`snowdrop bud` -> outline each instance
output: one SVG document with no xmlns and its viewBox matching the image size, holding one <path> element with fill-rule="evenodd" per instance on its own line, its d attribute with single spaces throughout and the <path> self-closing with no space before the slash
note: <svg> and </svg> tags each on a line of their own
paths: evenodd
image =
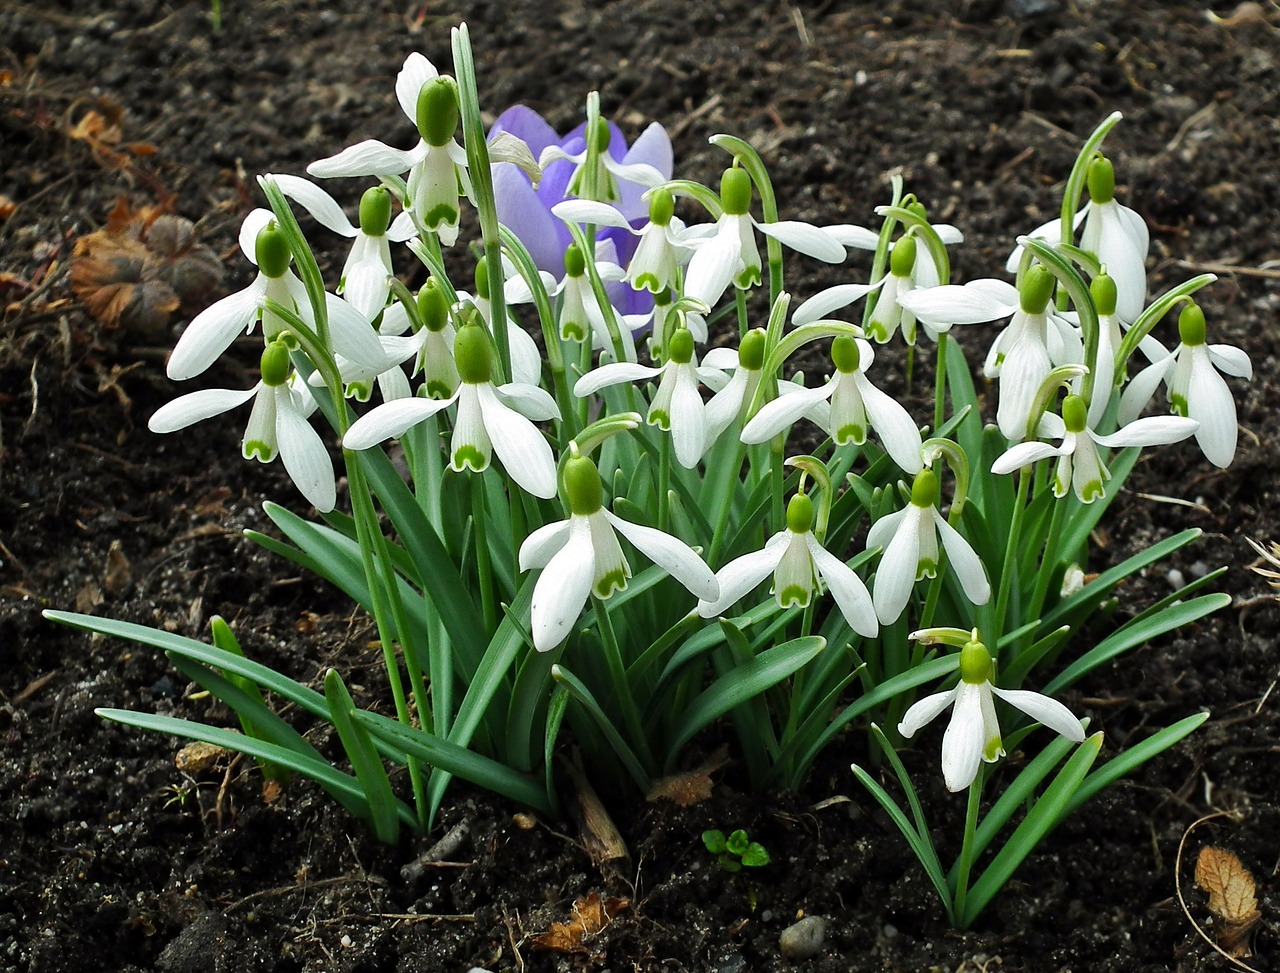
<svg viewBox="0 0 1280 973">
<path fill-rule="evenodd" d="M 670 341 L 668 351 L 668 360 L 678 364 L 687 364 L 692 360 L 694 349 L 694 340 L 690 331 L 686 328 L 681 327 L 674 332 Z"/>
<path fill-rule="evenodd" d="M 602 483 L 596 466 L 589 458 L 582 456 L 574 456 L 565 463 L 564 476 L 565 494 L 570 511 L 573 515 L 590 516 L 602 508 Z"/>
<path fill-rule="evenodd" d="M 653 191 L 649 199 L 649 217 L 652 224 L 662 227 L 669 225 L 674 213 L 674 198 L 670 191 L 659 187 Z"/>
<path fill-rule="evenodd" d="M 484 328 L 477 324 L 468 324 L 459 330 L 455 339 L 454 350 L 456 366 L 461 380 L 469 384 L 482 384 L 491 381 L 491 360 L 490 339 Z"/>
<path fill-rule="evenodd" d="M 831 351 L 831 356 L 834 364 L 841 373 L 851 374 L 859 370 L 860 363 L 860 352 L 855 339 L 845 335 L 840 335 L 833 340 Z"/>
<path fill-rule="evenodd" d="M 255 254 L 258 266 L 264 276 L 274 279 L 282 277 L 287 273 L 291 257 L 288 241 L 284 231 L 273 219 L 259 231 L 255 241 Z"/>
<path fill-rule="evenodd" d="M 766 339 L 766 333 L 764 329 L 757 328 L 749 331 L 742 338 L 739 349 L 739 366 L 749 371 L 758 371 L 762 369 L 765 355 Z"/>
<path fill-rule="evenodd" d="M 585 273 L 585 259 L 579 247 L 575 243 L 571 243 L 566 249 L 564 257 L 566 276 L 573 278 L 581 278 Z"/>
<path fill-rule="evenodd" d="M 448 78 L 441 76 L 432 79 L 422 86 L 418 95 L 416 115 L 416 122 L 420 135 L 427 144 L 434 147 L 446 146 L 453 140 L 460 118 L 454 82 Z"/>
<path fill-rule="evenodd" d="M 1084 432 L 1087 425 L 1087 408 L 1082 398 L 1078 395 L 1070 394 L 1065 398 L 1062 408 L 1062 416 L 1067 433 L 1078 434 Z"/>
<path fill-rule="evenodd" d="M 789 500 L 786 516 L 787 528 L 795 534 L 804 534 L 811 530 L 814 518 L 813 502 L 807 495 L 798 493 Z"/>
<path fill-rule="evenodd" d="M 1206 331 L 1206 323 L 1202 309 L 1192 301 L 1180 313 L 1178 322 L 1180 339 L 1182 344 L 1189 347 L 1205 345 Z"/>
<path fill-rule="evenodd" d="M 960 653 L 959 670 L 962 681 L 971 684 L 980 684 L 989 682 L 993 675 L 993 663 L 989 651 L 981 641 L 971 640 L 963 646 Z"/>
<path fill-rule="evenodd" d="M 894 276 L 902 278 L 910 278 L 913 272 L 917 253 L 917 245 L 913 236 L 904 236 L 893 247 L 890 258 L 890 270 Z"/>
<path fill-rule="evenodd" d="M 914 480 L 911 493 L 911 502 L 915 507 L 928 508 L 936 505 L 939 495 L 939 486 L 936 474 L 931 470 L 926 468 L 917 474 Z"/>
<path fill-rule="evenodd" d="M 722 177 L 720 195 L 724 210 L 727 215 L 743 215 L 749 212 L 752 193 L 752 186 L 750 176 L 745 170 L 738 168 L 730 168 L 725 171 Z"/>
<path fill-rule="evenodd" d="M 1093 279 L 1090 286 L 1091 294 L 1098 314 L 1102 316 L 1109 316 L 1116 314 L 1117 298 L 1117 288 L 1113 279 L 1103 272 Z"/>
<path fill-rule="evenodd" d="M 1109 203 L 1114 197 L 1115 178 L 1113 164 L 1104 156 L 1099 156 L 1090 163 L 1087 174 L 1087 184 L 1091 201 L 1096 204 Z"/>
<path fill-rule="evenodd" d="M 291 369 L 290 352 L 288 346 L 282 341 L 276 340 L 268 343 L 263 351 L 260 362 L 260 373 L 263 384 L 272 387 L 277 387 L 286 384 Z"/>
<path fill-rule="evenodd" d="M 473 275 L 474 293 L 479 299 L 488 300 L 490 295 L 487 259 L 482 258 L 477 261 Z"/>
<path fill-rule="evenodd" d="M 391 194 L 385 187 L 377 186 L 366 190 L 361 198 L 359 210 L 360 229 L 365 235 L 378 237 L 386 234 L 391 222 Z"/>
<path fill-rule="evenodd" d="M 1055 282 L 1053 274 L 1043 266 L 1035 265 L 1028 270 L 1019 286 L 1020 306 L 1023 312 L 1029 314 L 1043 314 L 1053 293 Z"/>
<path fill-rule="evenodd" d="M 449 311 L 448 300 L 443 290 L 433 277 L 427 280 L 418 293 L 417 301 L 418 309 L 427 330 L 433 333 L 440 333 L 449 322 Z"/>
</svg>

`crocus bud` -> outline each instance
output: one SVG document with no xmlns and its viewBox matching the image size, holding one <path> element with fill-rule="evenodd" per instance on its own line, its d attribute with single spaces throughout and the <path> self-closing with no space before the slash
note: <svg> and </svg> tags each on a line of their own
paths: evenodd
<svg viewBox="0 0 1280 973">
<path fill-rule="evenodd" d="M 442 76 L 431 79 L 420 89 L 417 102 L 416 122 L 420 135 L 430 147 L 443 147 L 453 140 L 460 118 L 455 81 Z"/>
<path fill-rule="evenodd" d="M 391 222 L 391 193 L 384 187 L 379 186 L 367 189 L 361 197 L 359 212 L 360 231 L 369 236 L 382 236 L 386 234 Z"/>
<path fill-rule="evenodd" d="M 268 278 L 277 279 L 284 276 L 288 269 L 291 258 L 290 248 L 286 234 L 276 221 L 272 220 L 258 232 L 255 242 L 255 254 L 259 270 Z"/>
<path fill-rule="evenodd" d="M 1109 203 L 1114 197 L 1115 178 L 1113 165 L 1106 157 L 1099 155 L 1089 165 L 1087 173 L 1087 184 L 1091 201 L 1096 204 Z"/>
<path fill-rule="evenodd" d="M 459 330 L 455 339 L 454 348 L 455 363 L 461 380 L 469 384 L 482 384 L 491 381 L 491 351 L 489 335 L 483 327 L 472 322 Z"/>
<path fill-rule="evenodd" d="M 1019 286 L 1020 302 L 1021 310 L 1028 314 L 1043 314 L 1052 296 L 1055 284 L 1055 278 L 1049 270 L 1037 264 L 1031 267 L 1024 276 Z"/>
<path fill-rule="evenodd" d="M 749 212 L 752 193 L 752 185 L 750 175 L 744 170 L 736 167 L 724 170 L 721 182 L 720 198 L 726 215 L 743 215 Z"/>
</svg>

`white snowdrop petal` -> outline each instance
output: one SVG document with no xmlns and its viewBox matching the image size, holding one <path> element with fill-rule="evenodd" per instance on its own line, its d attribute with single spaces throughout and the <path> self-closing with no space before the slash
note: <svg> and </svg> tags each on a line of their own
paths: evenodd
<svg viewBox="0 0 1280 973">
<path fill-rule="evenodd" d="M 805 542 L 818 572 L 851 628 L 864 638 L 874 638 L 878 633 L 879 627 L 877 617 L 871 597 L 864 583 L 849 566 L 824 548 L 811 533 L 805 533 Z"/>
<path fill-rule="evenodd" d="M 1248 354 L 1238 347 L 1224 344 L 1210 344 L 1208 348 L 1211 360 L 1218 369 L 1228 375 L 1245 379 L 1252 379 L 1252 365 Z"/>
<path fill-rule="evenodd" d="M 885 449 L 897 465 L 905 472 L 913 475 L 923 469 L 921 454 L 923 443 L 918 426 L 904 407 L 893 398 L 876 387 L 859 372 L 853 378 L 861 395 L 869 422 L 878 434 Z"/>
<path fill-rule="evenodd" d="M 509 383 L 499 387 L 496 391 L 500 400 L 527 418 L 535 422 L 562 418 L 559 407 L 552 396 L 545 389 L 526 383 Z"/>
<path fill-rule="evenodd" d="M 397 76 L 395 87 L 397 100 L 406 117 L 416 125 L 418 100 L 422 87 L 429 81 L 438 76 L 438 71 L 425 56 L 417 52 L 412 52 L 406 58 Z"/>
<path fill-rule="evenodd" d="M 1190 417 L 1200 422 L 1200 427 L 1196 432 L 1196 439 L 1207 459 L 1220 469 L 1229 466 L 1235 454 L 1238 435 L 1234 400 L 1224 380 L 1212 366 L 1207 349 L 1203 345 L 1188 350 L 1194 354 L 1187 393 L 1187 404 Z"/>
<path fill-rule="evenodd" d="M 239 406 L 253 398 L 261 383 L 245 390 L 209 389 L 193 392 L 177 398 L 158 409 L 148 421 L 148 428 L 151 432 L 163 434 L 178 431 L 198 422 L 224 413 Z"/>
<path fill-rule="evenodd" d="M 829 398 L 833 390 L 833 383 L 813 389 L 804 389 L 783 395 L 761 407 L 754 417 L 749 420 L 743 430 L 740 438 L 743 443 L 754 444 L 766 442 L 790 427 L 816 405 Z"/>
<path fill-rule="evenodd" d="M 897 531 L 900 523 L 909 513 L 908 507 L 904 507 L 883 516 L 869 527 L 866 545 L 868 550 L 886 547 Z"/>
<path fill-rule="evenodd" d="M 994 694 L 1038 722 L 1074 742 L 1082 742 L 1085 738 L 1085 732 L 1080 722 L 1064 704 L 1040 693 L 1024 690 L 1008 690 L 992 687 Z"/>
<path fill-rule="evenodd" d="M 1109 435 L 1093 434 L 1094 440 L 1102 445 L 1113 448 L 1120 448 L 1132 446 L 1149 446 L 1170 444 L 1184 440 L 1195 433 L 1199 427 L 1199 422 L 1192 418 L 1170 415 L 1139 418 Z"/>
<path fill-rule="evenodd" d="M 574 518 L 566 544 L 549 560 L 535 586 L 531 607 L 531 625 L 535 648 L 540 652 L 551 651 L 563 642 L 580 615 L 591 593 L 595 570 L 595 557 L 591 541 L 590 526 L 585 518 Z"/>
<path fill-rule="evenodd" d="M 985 605 L 990 597 L 990 585 L 984 568 L 980 559 L 967 540 L 947 522 L 935 508 L 931 508 L 932 515 L 946 553 L 966 595 L 974 605 Z"/>
<path fill-rule="evenodd" d="M 705 242 L 696 250 L 687 269 L 685 279 L 685 295 L 700 301 L 710 307 L 714 307 L 743 265 L 740 242 L 736 226 L 731 227 L 732 232 L 726 232 L 722 226 L 712 239 Z M 721 225 L 729 218 L 722 218 Z"/>
<path fill-rule="evenodd" d="M 348 218 L 336 200 L 327 192 L 308 180 L 289 174 L 272 174 L 262 178 L 275 181 L 282 193 L 300 204 L 319 222 L 332 231 L 346 237 L 354 237 L 359 231 Z"/>
<path fill-rule="evenodd" d="M 973 684 L 962 681 L 957 688 L 952 717 L 945 732 L 942 749 L 942 765 L 945 783 L 949 791 L 956 792 L 968 788 L 976 778 L 983 756 L 986 736 L 982 711 L 982 696 L 988 690 L 985 684 Z"/>
<path fill-rule="evenodd" d="M 616 362 L 603 365 L 582 376 L 574 385 L 573 392 L 576 398 L 583 398 L 596 392 L 603 388 L 627 382 L 640 382 L 660 375 L 661 369 L 632 362 Z"/>
<path fill-rule="evenodd" d="M 308 173 L 317 178 L 330 178 L 360 176 L 378 176 L 397 175 L 407 172 L 420 160 L 422 152 L 413 150 L 400 150 L 374 139 L 368 139 L 347 148 L 334 156 L 311 163 L 307 168 Z"/>
<path fill-rule="evenodd" d="M 537 529 L 527 536 L 520 548 L 518 558 L 520 572 L 545 568 L 554 555 L 563 548 L 568 541 L 572 521 L 566 520 L 545 525 Z"/>
<path fill-rule="evenodd" d="M 692 368 L 675 366 L 680 369 L 675 377 L 670 406 L 670 429 L 677 461 L 687 469 L 692 469 L 697 466 L 706 448 L 707 426 L 704 403 Z"/>
<path fill-rule="evenodd" d="M 274 213 L 268 209 L 260 208 L 255 208 L 243 220 L 238 237 L 238 241 L 241 251 L 251 263 L 257 266 L 256 243 L 259 233 L 275 219 Z"/>
<path fill-rule="evenodd" d="M 632 230 L 630 223 L 615 207 L 599 201 L 580 199 L 571 199 L 558 203 L 550 209 L 557 218 L 567 223 L 586 224 L 622 228 Z"/>
<path fill-rule="evenodd" d="M 994 289 L 976 286 L 983 282 L 974 281 L 964 285 L 946 285 L 909 291 L 899 298 L 900 305 L 923 322 L 939 325 L 973 324 L 996 320 L 1009 315 L 1018 307 L 1016 290 L 1009 286 L 1013 290 L 1012 301 L 1005 299 L 1008 295 L 997 295 Z"/>
<path fill-rule="evenodd" d="M 952 690 L 933 694 L 917 701 L 905 712 L 898 727 L 899 733 L 905 738 L 910 739 L 921 729 L 932 721 L 953 704 L 958 690 Z"/>
<path fill-rule="evenodd" d="M 375 374 L 390 366 L 377 333 L 371 325 L 370 319 L 365 317 L 349 303 L 332 294 L 326 293 L 326 308 L 329 320 L 330 333 L 333 349 L 358 365 L 371 369 Z"/>
<path fill-rule="evenodd" d="M 344 448 L 355 450 L 366 449 L 387 440 L 401 437 L 408 429 L 443 410 L 457 399 L 456 395 L 446 400 L 436 400 L 419 398 L 399 399 L 379 405 L 352 423 L 343 439 Z"/>
<path fill-rule="evenodd" d="M 779 221 L 771 223 L 756 223 L 756 228 L 765 235 L 775 239 L 798 252 L 829 263 L 839 263 L 845 260 L 847 254 L 844 246 L 838 238 L 823 228 L 799 221 Z"/>
<path fill-rule="evenodd" d="M 249 287 L 219 300 L 196 316 L 182 333 L 172 352 L 166 367 L 166 373 L 170 379 L 178 381 L 189 379 L 205 371 L 232 343 L 239 335 L 247 332 L 256 320 L 259 302 L 266 289 L 266 278 L 260 276 Z"/>
<path fill-rule="evenodd" d="M 716 576 L 694 550 L 678 538 L 657 529 L 624 520 L 605 510 L 604 514 L 609 523 L 638 550 L 667 572 L 701 601 L 713 602 L 719 597 L 720 589 Z"/>
<path fill-rule="evenodd" d="M 915 584 L 920 554 L 921 515 L 926 512 L 908 503 L 895 532 L 885 548 L 873 583 L 873 601 L 880 624 L 891 625 L 903 614 Z"/>
<path fill-rule="evenodd" d="M 393 220 L 388 229 L 386 236 L 390 241 L 398 243 L 408 241 L 417 235 L 417 228 L 414 222 L 412 213 L 403 209 Z"/>
<path fill-rule="evenodd" d="M 827 232 L 841 243 L 844 247 L 870 251 L 876 250 L 879 242 L 879 236 L 877 232 L 861 226 L 850 224 L 837 224 L 823 227 Z"/>
<path fill-rule="evenodd" d="M 1176 360 L 1175 356 L 1170 355 L 1162 360 L 1151 364 L 1132 378 L 1122 394 L 1117 419 L 1124 426 L 1135 420 L 1155 394 L 1161 382 L 1166 379 Z"/>
<path fill-rule="evenodd" d="M 772 536 L 762 549 L 736 558 L 723 566 L 717 574 L 719 593 L 718 598 L 701 600 L 696 610 L 702 617 L 708 618 L 720 615 L 757 586 L 775 570 L 787 546 L 787 532 L 783 531 Z"/>
<path fill-rule="evenodd" d="M 293 482 L 308 501 L 322 513 L 332 511 L 336 502 L 336 491 L 332 462 L 319 434 L 296 410 L 292 403 L 287 387 L 277 388 L 276 428 L 279 452 L 283 463 Z"/>
<path fill-rule="evenodd" d="M 501 402 L 490 384 L 479 384 L 474 387 L 483 419 L 485 429 L 496 453 L 508 475 L 525 491 L 540 498 L 549 499 L 555 496 L 557 491 L 556 465 L 553 453 L 546 438 L 531 421 Z"/>
<path fill-rule="evenodd" d="M 817 293 L 800 305 L 792 314 L 792 324 L 798 326 L 810 323 L 827 317 L 831 312 L 847 306 L 862 298 L 882 284 L 883 280 L 874 284 L 846 284 L 833 286 Z"/>
<path fill-rule="evenodd" d="M 1030 466 L 1038 461 L 1061 455 L 1062 449 L 1051 444 L 1037 441 L 1029 441 L 1014 445 L 996 459 L 991 468 L 992 474 L 1003 475 Z"/>
</svg>

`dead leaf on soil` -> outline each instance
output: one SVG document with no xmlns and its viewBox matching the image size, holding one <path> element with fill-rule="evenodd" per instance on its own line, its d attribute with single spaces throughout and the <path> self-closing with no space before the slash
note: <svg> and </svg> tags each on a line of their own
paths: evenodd
<svg viewBox="0 0 1280 973">
<path fill-rule="evenodd" d="M 1235 957 L 1248 957 L 1251 953 L 1246 941 L 1252 929 L 1260 919 L 1254 879 L 1235 854 L 1227 850 L 1213 847 L 1204 847 L 1197 858 L 1195 877 L 1196 884 L 1209 895 L 1208 909 L 1218 918 L 1217 937 L 1222 948 Z"/>
<path fill-rule="evenodd" d="M 685 808 L 694 806 L 711 798 L 713 783 L 710 775 L 728 764 L 728 748 L 721 746 L 710 758 L 697 768 L 654 781 L 646 798 L 649 802 L 667 800 Z"/>
<path fill-rule="evenodd" d="M 103 582 L 103 588 L 107 595 L 116 599 L 126 593 L 132 583 L 132 576 L 131 565 L 124 553 L 119 540 L 113 540 L 109 548 Z"/>
<path fill-rule="evenodd" d="M 610 923 L 614 917 L 629 905 L 629 899 L 612 897 L 602 900 L 597 892 L 592 892 L 587 897 L 574 901 L 572 919 L 565 923 L 553 923 L 548 931 L 534 939 L 534 948 L 565 953 L 589 953 L 586 944 Z"/>
<path fill-rule="evenodd" d="M 212 769 L 222 758 L 230 755 L 230 751 L 212 744 L 197 741 L 188 744 L 181 748 L 175 756 L 174 765 L 179 771 L 194 776 L 205 773 Z"/>
</svg>

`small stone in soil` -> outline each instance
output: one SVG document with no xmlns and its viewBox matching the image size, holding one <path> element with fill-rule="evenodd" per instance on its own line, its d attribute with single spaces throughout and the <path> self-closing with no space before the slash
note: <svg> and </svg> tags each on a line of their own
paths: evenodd
<svg viewBox="0 0 1280 973">
<path fill-rule="evenodd" d="M 807 916 L 784 930 L 780 935 L 779 944 L 782 955 L 789 959 L 806 959 L 816 954 L 822 947 L 826 930 L 826 919 L 820 916 Z"/>
</svg>

